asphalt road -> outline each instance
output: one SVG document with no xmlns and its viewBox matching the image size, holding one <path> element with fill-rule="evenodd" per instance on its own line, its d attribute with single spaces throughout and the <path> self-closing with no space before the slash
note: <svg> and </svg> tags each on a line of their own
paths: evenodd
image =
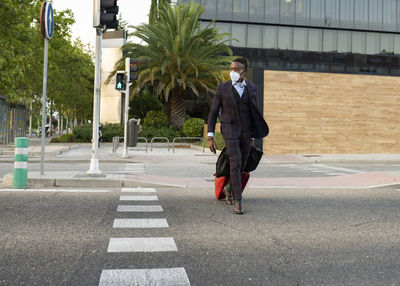
<svg viewBox="0 0 400 286">
<path fill-rule="evenodd" d="M 359 190 L 271 190 L 246 190 L 244 197 L 245 215 L 234 215 L 231 207 L 213 198 L 213 190 L 197 189 L 181 190 L 183 189 L 157 189 L 158 202 L 139 202 L 148 205 L 162 205 L 162 213 L 122 213 L 116 211 L 118 205 L 138 204 L 138 202 L 119 201 L 121 193 L 118 188 L 105 193 L 32 192 L 0 192 L 0 285 L 98 285 L 103 269 L 134 269 L 184 267 L 191 285 L 398 285 L 400 280 L 400 207 L 400 191 L 394 188 Z M 107 249 L 111 238 L 134 238 L 173 237 L 178 251 L 159 252 L 109 253 Z M 113 228 L 114 218 L 166 218 L 169 228 Z"/>
</svg>

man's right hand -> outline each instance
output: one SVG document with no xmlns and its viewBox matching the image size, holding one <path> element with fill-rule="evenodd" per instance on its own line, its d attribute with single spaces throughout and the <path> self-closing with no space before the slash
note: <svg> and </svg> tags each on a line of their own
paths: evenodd
<svg viewBox="0 0 400 286">
<path fill-rule="evenodd" d="M 216 144 L 214 138 L 210 136 L 208 136 L 208 144 L 210 151 L 214 153 L 215 155 L 216 151 Z"/>
</svg>

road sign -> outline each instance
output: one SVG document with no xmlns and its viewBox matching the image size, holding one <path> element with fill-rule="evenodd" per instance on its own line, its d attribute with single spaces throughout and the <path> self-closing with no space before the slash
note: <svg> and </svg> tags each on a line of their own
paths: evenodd
<svg viewBox="0 0 400 286">
<path fill-rule="evenodd" d="M 43 38 L 51 39 L 53 35 L 54 27 L 54 18 L 52 4 L 49 2 L 44 2 L 42 3 L 41 12 L 41 16 L 40 20 L 41 32 Z"/>
</svg>

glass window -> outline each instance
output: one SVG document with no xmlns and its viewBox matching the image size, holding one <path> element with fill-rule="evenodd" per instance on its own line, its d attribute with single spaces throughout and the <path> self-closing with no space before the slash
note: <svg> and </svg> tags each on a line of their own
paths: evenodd
<svg viewBox="0 0 400 286">
<path fill-rule="evenodd" d="M 231 34 L 232 33 L 231 30 L 231 24 L 229 23 L 215 23 L 216 27 L 217 29 L 218 27 L 219 32 L 222 33 L 227 33 Z M 229 41 L 227 42 L 225 43 L 229 45 L 231 44 L 231 41 Z"/>
<path fill-rule="evenodd" d="M 393 34 L 380 34 L 380 51 L 384 53 L 385 52 L 390 53 L 394 52 L 394 38 Z"/>
<path fill-rule="evenodd" d="M 234 0 L 233 3 L 233 20 L 240 21 L 248 21 L 248 0 Z"/>
<path fill-rule="evenodd" d="M 241 47 L 246 47 L 246 25 L 242 24 L 232 24 L 232 38 L 233 38 L 232 42 L 232 46 Z"/>
<path fill-rule="evenodd" d="M 325 4 L 326 14 L 325 25 L 328 27 L 339 27 L 339 4 L 339 0 L 327 0 Z"/>
<path fill-rule="evenodd" d="M 217 15 L 216 14 L 216 4 L 217 0 L 202 0 L 201 3 L 201 5 L 205 6 L 205 10 L 203 14 L 201 15 L 201 19 L 215 19 Z"/>
<path fill-rule="evenodd" d="M 377 30 L 381 29 L 382 25 L 382 0 L 369 0 L 369 29 Z"/>
<path fill-rule="evenodd" d="M 339 53 L 343 53 L 350 52 L 351 50 L 351 32 L 345 31 L 338 31 L 338 51 Z"/>
<path fill-rule="evenodd" d="M 294 22 L 294 0 L 280 0 L 280 23 L 285 24 L 293 24 Z"/>
<path fill-rule="evenodd" d="M 296 24 L 305 25 L 309 25 L 310 21 L 310 0 L 297 0 L 296 3 L 295 16 L 296 20 Z"/>
<path fill-rule="evenodd" d="M 270 23 L 279 23 L 279 1 L 281 0 L 265 0 L 265 22 Z"/>
<path fill-rule="evenodd" d="M 355 10 L 354 8 L 355 14 L 355 28 L 360 29 L 368 29 L 368 1 L 364 0 L 355 0 Z"/>
<path fill-rule="evenodd" d="M 247 47 L 254 48 L 262 48 L 262 26 L 258 25 L 248 25 L 248 36 Z"/>
<path fill-rule="evenodd" d="M 232 3 L 233 4 L 232 0 L 218 0 L 217 3 L 217 19 L 222 20 L 232 20 L 233 7 Z"/>
<path fill-rule="evenodd" d="M 309 29 L 308 34 L 308 50 L 311 51 L 322 51 L 322 30 L 318 29 Z"/>
<path fill-rule="evenodd" d="M 352 53 L 356 53 L 365 54 L 366 50 L 366 34 L 363 32 L 352 32 Z"/>
<path fill-rule="evenodd" d="M 323 33 L 323 51 L 326 52 L 336 52 L 337 50 L 337 31 L 331 30 L 324 30 Z"/>
<path fill-rule="evenodd" d="M 390 31 L 396 31 L 396 0 L 383 0 L 383 30 Z"/>
<path fill-rule="evenodd" d="M 394 53 L 396 54 L 400 54 L 400 35 L 394 35 Z"/>
<path fill-rule="evenodd" d="M 344 28 L 353 28 L 354 22 L 353 24 L 354 16 L 354 1 L 352 0 L 340 0 L 340 26 Z"/>
<path fill-rule="evenodd" d="M 400 32 L 400 4 L 398 1 L 397 4 L 397 31 Z"/>
<path fill-rule="evenodd" d="M 264 20 L 264 0 L 249 0 L 249 21 L 252 22 L 263 22 Z"/>
<path fill-rule="evenodd" d="M 380 38 L 378 33 L 367 33 L 366 38 L 366 54 L 379 54 L 380 50 L 379 46 Z"/>
<path fill-rule="evenodd" d="M 277 44 L 278 42 L 278 31 L 277 27 L 273 26 L 264 26 L 263 29 L 263 48 L 268 49 L 275 49 L 279 46 Z"/>
<path fill-rule="evenodd" d="M 310 9 L 311 16 L 311 20 L 310 24 L 315 26 L 319 26 L 324 25 L 325 11 L 325 4 L 324 6 L 325 1 L 323 0 L 311 0 L 311 11 Z"/>
<path fill-rule="evenodd" d="M 286 27 L 279 27 L 278 30 L 278 48 L 281 49 L 292 49 L 292 28 Z"/>
<path fill-rule="evenodd" d="M 293 31 L 293 49 L 296 50 L 301 50 L 306 51 L 307 49 L 308 36 L 307 35 L 307 29 L 303 28 L 294 28 Z"/>
</svg>

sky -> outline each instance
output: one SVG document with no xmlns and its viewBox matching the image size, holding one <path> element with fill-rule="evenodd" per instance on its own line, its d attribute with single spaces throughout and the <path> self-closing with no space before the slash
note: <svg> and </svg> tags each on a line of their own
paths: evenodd
<svg viewBox="0 0 400 286">
<path fill-rule="evenodd" d="M 78 37 L 85 43 L 89 43 L 93 48 L 95 45 L 95 39 L 96 35 L 95 30 L 92 25 L 93 23 L 93 0 L 53 0 L 53 8 L 60 11 L 70 8 L 73 11 L 76 23 L 72 27 L 72 38 L 75 39 Z M 119 13 L 125 21 L 128 21 L 129 25 L 136 25 L 148 22 L 148 16 L 150 8 L 151 0 L 118 0 Z"/>
</svg>

